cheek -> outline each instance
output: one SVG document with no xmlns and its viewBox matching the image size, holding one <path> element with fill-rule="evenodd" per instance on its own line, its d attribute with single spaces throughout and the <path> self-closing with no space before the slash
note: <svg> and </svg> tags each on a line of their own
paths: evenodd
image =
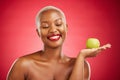
<svg viewBox="0 0 120 80">
<path fill-rule="evenodd" d="M 67 29 L 66 26 L 64 26 L 61 28 L 61 32 L 65 34 L 67 33 Z"/>
<path fill-rule="evenodd" d="M 42 30 L 42 28 L 40 34 L 41 38 L 43 38 L 47 36 L 47 31 L 46 30 Z"/>
<path fill-rule="evenodd" d="M 64 39 L 66 37 L 67 31 L 66 27 L 62 27 L 61 30 L 61 32 Z"/>
</svg>

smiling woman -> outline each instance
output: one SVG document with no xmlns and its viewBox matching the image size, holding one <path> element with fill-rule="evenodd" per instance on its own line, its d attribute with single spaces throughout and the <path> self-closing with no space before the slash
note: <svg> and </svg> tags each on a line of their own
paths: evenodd
<svg viewBox="0 0 120 80">
<path fill-rule="evenodd" d="M 64 41 L 66 36 L 67 26 L 66 22 L 63 21 L 66 21 L 64 16 L 60 10 L 54 7 L 48 6 L 50 7 L 46 7 L 40 11 L 39 15 L 38 13 L 39 18 L 37 19 L 39 19 L 37 22 L 36 20 L 37 24 L 41 24 L 36 26 L 39 28 L 37 29 L 38 33 L 41 37 L 41 38 L 44 43 L 45 44 L 48 46 L 54 45 L 52 46 L 62 45 L 62 44 Z M 54 44 L 53 42 L 54 40 Z M 38 22 L 39 21 L 39 23 Z"/>
<path fill-rule="evenodd" d="M 85 49 L 81 50 L 76 58 L 69 57 L 62 53 L 62 46 L 66 37 L 67 29 L 67 25 L 66 20 L 61 10 L 55 7 L 51 6 L 48 6 L 44 8 L 37 14 L 37 32 L 39 36 L 42 40 L 44 45 L 44 49 L 34 53 L 23 56 L 16 60 L 12 67 L 11 68 L 8 74 L 7 80 L 90 80 L 90 68 L 89 64 L 86 60 L 86 58 L 95 56 L 102 51 L 106 49 L 111 47 L 110 44 L 105 45 L 98 48 L 92 49 Z"/>
</svg>

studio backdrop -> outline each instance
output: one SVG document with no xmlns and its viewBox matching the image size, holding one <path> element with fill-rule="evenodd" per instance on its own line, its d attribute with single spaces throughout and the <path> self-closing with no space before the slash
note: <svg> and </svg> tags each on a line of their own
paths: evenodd
<svg viewBox="0 0 120 80">
<path fill-rule="evenodd" d="M 41 40 L 38 36 L 36 32 L 35 18 L 38 11 L 43 7 L 50 5 L 55 6 L 63 10 L 66 16 L 68 26 L 68 30 L 67 37 L 64 43 L 63 48 L 63 53 L 71 57 L 76 57 L 80 50 L 84 48 L 86 48 L 86 40 L 91 37 L 94 37 L 99 39 L 101 43 L 101 46 L 109 42 L 112 46 L 112 48 L 102 52 L 101 54 L 94 58 L 87 59 L 91 66 L 91 80 L 120 80 L 119 74 L 120 72 L 120 63 L 119 59 L 120 53 L 119 52 L 120 46 L 119 48 L 120 42 L 120 38 L 119 33 L 120 35 L 120 28 L 119 30 L 120 24 L 120 8 L 119 4 L 120 4 L 119 0 L 0 0 L 0 80 L 5 80 L 5 79 L 10 68 L 15 59 L 19 58 L 21 56 L 29 54 L 37 51 L 42 49 L 43 45 Z"/>
</svg>

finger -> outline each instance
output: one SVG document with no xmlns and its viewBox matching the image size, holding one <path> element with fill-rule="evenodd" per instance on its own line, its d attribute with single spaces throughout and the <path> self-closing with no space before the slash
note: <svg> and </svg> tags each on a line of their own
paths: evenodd
<svg viewBox="0 0 120 80">
<path fill-rule="evenodd" d="M 105 47 L 107 48 L 111 48 L 111 44 L 106 44 Z"/>
<path fill-rule="evenodd" d="M 108 49 L 106 48 L 111 48 L 111 44 L 108 44 L 104 45 L 101 47 L 93 49 L 95 51 L 95 55 L 97 55 L 104 50 Z"/>
<path fill-rule="evenodd" d="M 101 51 L 107 49 L 103 46 L 101 47 L 100 48 L 99 46 L 98 51 Z"/>
<path fill-rule="evenodd" d="M 111 48 L 111 44 L 108 44 L 104 45 L 98 49 L 104 50 L 108 48 Z"/>
</svg>

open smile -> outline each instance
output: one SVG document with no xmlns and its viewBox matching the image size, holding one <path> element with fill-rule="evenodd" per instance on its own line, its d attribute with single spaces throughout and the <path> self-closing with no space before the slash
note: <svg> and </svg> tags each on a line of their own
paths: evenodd
<svg viewBox="0 0 120 80">
<path fill-rule="evenodd" d="M 47 38 L 52 41 L 56 41 L 60 39 L 61 35 L 59 34 L 51 34 L 53 35 L 49 35 Z"/>
</svg>

